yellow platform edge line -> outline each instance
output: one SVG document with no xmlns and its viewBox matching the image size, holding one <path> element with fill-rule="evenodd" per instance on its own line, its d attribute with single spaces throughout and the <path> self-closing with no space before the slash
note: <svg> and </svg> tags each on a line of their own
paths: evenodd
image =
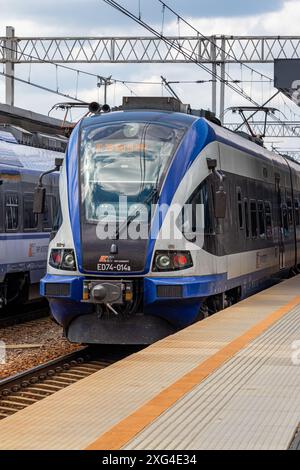
<svg viewBox="0 0 300 470">
<path fill-rule="evenodd" d="M 101 435 L 94 441 L 86 447 L 86 450 L 118 450 L 122 448 L 134 438 L 144 429 L 180 399 L 198 385 L 210 375 L 269 328 L 300 303 L 300 296 L 296 296 L 286 304 L 279 308 L 263 320 L 232 341 L 227 345 L 192 369 L 192 370 L 164 389 L 142 406 Z"/>
</svg>

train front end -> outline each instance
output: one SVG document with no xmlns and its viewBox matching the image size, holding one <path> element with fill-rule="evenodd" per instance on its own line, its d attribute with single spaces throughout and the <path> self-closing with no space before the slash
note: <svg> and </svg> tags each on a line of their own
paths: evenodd
<svg viewBox="0 0 300 470">
<path fill-rule="evenodd" d="M 48 298 L 53 316 L 63 327 L 67 338 L 72 342 L 84 343 L 129 344 L 149 344 L 195 321 L 199 313 L 200 303 L 197 273 L 198 245 L 182 236 L 181 206 L 185 203 L 201 179 L 205 179 L 209 173 L 205 157 L 198 165 L 197 175 L 195 171 L 195 163 L 204 147 L 213 140 L 212 131 L 205 120 L 181 113 L 150 111 L 123 111 L 97 115 L 83 119 L 73 131 L 64 164 L 61 170 L 60 193 L 62 212 L 61 224 L 49 246 L 48 271 L 41 284 L 41 293 Z M 175 212 L 169 209 L 175 204 Z"/>
</svg>

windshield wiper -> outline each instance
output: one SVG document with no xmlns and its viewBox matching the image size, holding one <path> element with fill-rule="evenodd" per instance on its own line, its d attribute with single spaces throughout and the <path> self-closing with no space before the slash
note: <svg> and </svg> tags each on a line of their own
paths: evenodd
<svg viewBox="0 0 300 470">
<path fill-rule="evenodd" d="M 138 204 L 147 204 L 154 201 L 156 204 L 158 197 L 158 187 L 156 186 L 151 189 L 151 190 L 145 199 Z M 137 211 L 136 213 L 129 216 L 123 224 L 121 224 L 116 232 L 116 235 L 115 240 L 119 239 L 119 236 L 121 232 L 124 228 L 128 228 L 129 224 L 135 220 L 139 214 Z"/>
</svg>

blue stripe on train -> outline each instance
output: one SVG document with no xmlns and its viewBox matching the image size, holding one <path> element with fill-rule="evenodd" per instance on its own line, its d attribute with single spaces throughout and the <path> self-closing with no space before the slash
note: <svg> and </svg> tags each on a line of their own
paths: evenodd
<svg viewBox="0 0 300 470">
<path fill-rule="evenodd" d="M 177 327 L 183 327 L 189 325 L 197 319 L 202 300 L 205 297 L 220 293 L 238 286 L 242 288 L 242 298 L 264 287 L 267 287 L 273 283 L 271 276 L 274 275 L 274 270 L 271 268 L 258 272 L 252 273 L 228 280 L 226 273 L 199 276 L 159 278 L 144 277 L 144 313 L 159 316 L 169 321 Z M 48 283 L 65 283 L 70 284 L 69 296 L 47 296 L 51 306 L 52 313 L 59 322 L 64 326 L 70 322 L 75 316 L 86 313 L 90 309 L 92 309 L 92 304 L 81 303 L 84 276 L 63 276 L 47 274 L 41 281 L 41 295 L 45 295 L 45 285 Z M 182 295 L 180 298 L 176 297 L 158 297 L 157 286 L 182 286 Z"/>
<path fill-rule="evenodd" d="M 19 240 L 38 239 L 49 239 L 49 237 L 50 235 L 48 231 L 47 233 L 35 234 L 29 233 L 31 234 L 20 234 L 18 233 L 14 234 L 10 234 L 0 235 L 0 241 L 15 240 Z"/>
</svg>

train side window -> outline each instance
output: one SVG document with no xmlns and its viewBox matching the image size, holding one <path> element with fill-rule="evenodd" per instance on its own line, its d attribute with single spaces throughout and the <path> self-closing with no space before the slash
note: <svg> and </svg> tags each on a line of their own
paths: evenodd
<svg viewBox="0 0 300 470">
<path fill-rule="evenodd" d="M 286 202 L 287 202 L 287 208 L 288 222 L 289 226 L 292 226 L 293 224 L 293 217 L 292 202 L 290 198 L 288 198 Z"/>
<path fill-rule="evenodd" d="M 255 200 L 250 200 L 250 211 L 251 229 L 251 237 L 253 238 L 257 238 L 258 229 L 257 218 L 257 204 Z"/>
<path fill-rule="evenodd" d="M 259 237 L 261 238 L 266 238 L 265 221 L 264 206 L 263 201 L 259 201 L 257 202 L 258 216 L 258 221 Z"/>
<path fill-rule="evenodd" d="M 246 197 L 244 200 L 244 204 L 245 222 L 245 232 L 246 238 L 249 238 L 250 234 L 249 225 L 249 210 L 248 201 Z"/>
<path fill-rule="evenodd" d="M 244 228 L 243 213 L 242 196 L 240 187 L 237 187 L 236 189 L 237 197 L 237 201 L 238 219 L 239 229 L 241 230 Z"/>
<path fill-rule="evenodd" d="M 271 204 L 269 201 L 265 201 L 264 203 L 265 211 L 265 217 L 266 235 L 267 239 L 271 239 L 273 238 L 272 219 Z"/>
<path fill-rule="evenodd" d="M 204 234 L 209 235 L 214 234 L 213 213 L 212 199 L 213 190 L 205 179 L 195 190 L 186 202 L 181 213 L 181 215 L 178 219 L 180 230 L 185 234 L 190 234 L 193 232 L 203 232 L 203 225 L 204 227 Z M 203 211 L 199 211 L 199 206 L 202 205 Z"/>
<path fill-rule="evenodd" d="M 284 236 L 287 237 L 289 233 L 288 213 L 287 206 L 284 202 L 281 206 L 282 222 L 282 227 Z"/>
<path fill-rule="evenodd" d="M 29 231 L 33 231 L 37 229 L 38 223 L 38 215 L 33 213 L 33 195 L 29 194 L 24 194 L 23 199 L 23 226 L 24 230 Z"/>
<path fill-rule="evenodd" d="M 12 194 L 6 194 L 5 197 L 5 227 L 6 231 L 10 231 L 19 229 L 18 228 L 19 222 L 19 198 L 18 194 L 14 193 L 10 193 Z"/>
<path fill-rule="evenodd" d="M 294 203 L 295 215 L 295 223 L 297 226 L 300 225 L 299 207 L 299 202 L 297 198 Z"/>
</svg>

